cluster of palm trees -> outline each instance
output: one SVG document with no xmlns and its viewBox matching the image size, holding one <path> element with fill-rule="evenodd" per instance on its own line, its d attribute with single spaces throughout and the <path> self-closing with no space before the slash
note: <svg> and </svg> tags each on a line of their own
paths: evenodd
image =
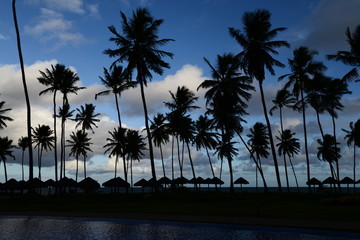
<svg viewBox="0 0 360 240">
<path fill-rule="evenodd" d="M 258 10 L 245 13 L 242 17 L 243 29 L 229 28 L 229 34 L 242 47 L 242 51 L 236 54 L 228 53 L 218 55 L 214 64 L 204 58 L 211 71 L 211 79 L 204 80 L 197 89 L 205 89 L 206 113 L 194 121 L 190 115 L 191 110 L 197 109 L 195 93 L 184 86 L 179 86 L 175 92 L 170 92 L 171 101 L 164 103 L 169 112 L 156 114 L 151 121 L 147 110 L 145 88 L 155 73 L 160 75 L 170 65 L 162 59 L 168 57 L 172 58 L 173 54 L 159 48 L 174 39 L 160 39 L 158 35 L 159 26 L 163 23 L 163 19 L 154 19 L 146 8 L 138 8 L 129 19 L 121 12 L 122 25 L 120 34 L 113 25 L 108 28 L 113 35 L 110 39 L 118 48 L 105 50 L 104 54 L 116 59 L 108 69 L 104 68 L 104 78 L 100 77 L 101 81 L 108 90 L 96 94 L 95 99 L 100 96 L 114 94 L 118 118 L 119 126 L 109 133 L 105 147 L 110 156 L 115 156 L 115 178 L 119 158 L 123 159 L 124 178 L 127 182 L 129 169 L 132 183 L 132 160 L 139 160 L 146 149 L 146 141 L 150 159 L 152 178 L 157 179 L 154 158 L 153 144 L 160 149 L 163 175 L 166 176 L 162 145 L 172 141 L 171 174 L 175 179 L 174 150 L 177 145 L 177 158 L 181 177 L 183 177 L 185 146 L 193 176 L 196 177 L 190 146 L 194 144 L 198 150 L 204 148 L 207 154 L 212 175 L 216 177 L 209 150 L 213 151 L 221 161 L 220 178 L 222 171 L 223 159 L 227 160 L 230 177 L 230 191 L 234 191 L 232 162 L 240 151 L 236 146 L 239 139 L 248 151 L 256 167 L 256 176 L 259 172 L 266 191 L 267 187 L 261 160 L 272 156 L 278 188 L 282 192 L 278 156 L 283 156 L 287 189 L 289 190 L 287 161 L 291 166 L 298 187 L 297 177 L 291 160 L 300 150 L 300 141 L 290 129 L 283 129 L 283 111 L 285 107 L 302 112 L 304 133 L 303 137 L 307 169 L 307 181 L 311 177 L 306 122 L 306 111 L 309 106 L 315 110 L 321 136 L 318 142 L 318 159 L 328 162 L 333 177 L 339 181 L 339 169 L 340 149 L 336 139 L 336 119 L 339 113 L 344 107 L 341 102 L 342 95 L 351 93 L 348 89 L 348 81 L 358 80 L 360 61 L 360 24 L 352 33 L 348 27 L 346 34 L 351 51 L 340 51 L 327 58 L 355 67 L 340 80 L 325 75 L 326 66 L 321 62 L 314 59 L 318 52 L 303 46 L 294 49 L 293 57 L 287 61 L 291 72 L 278 78 L 286 81 L 284 88 L 278 91 L 269 112 L 262 84 L 266 79 L 266 71 L 275 76 L 275 67 L 286 67 L 273 57 L 279 53 L 275 49 L 282 47 L 290 47 L 289 42 L 273 39 L 286 28 L 273 28 L 270 21 L 271 15 L 267 10 Z M 79 108 L 75 119 L 80 130 L 71 134 L 69 145 L 65 145 L 65 122 L 73 116 L 67 95 L 71 93 L 77 94 L 83 87 L 76 86 L 79 76 L 63 65 L 58 64 L 44 72 L 40 71 L 39 82 L 48 88 L 39 94 L 53 93 L 53 103 L 54 131 L 47 126 L 40 126 L 33 131 L 34 140 L 28 141 L 24 136 L 21 141 L 37 143 L 39 160 L 39 178 L 41 166 L 40 162 L 42 151 L 54 148 L 55 179 L 58 180 L 57 142 L 56 117 L 61 118 L 60 159 L 60 178 L 65 177 L 65 146 L 69 146 L 77 161 L 81 154 L 84 158 L 84 173 L 86 155 L 91 149 L 86 130 L 93 130 L 99 120 L 93 104 L 87 104 Z M 139 85 L 143 106 L 146 138 L 142 137 L 140 132 L 122 127 L 119 98 L 123 92 Z M 248 141 L 243 138 L 243 129 L 248 103 L 254 90 L 253 79 L 258 81 L 265 121 L 255 123 L 247 135 Z M 360 119 L 355 124 L 350 122 L 350 130 L 343 129 L 346 134 L 347 143 L 354 146 L 354 179 L 355 181 L 356 146 L 360 147 Z M 280 130 L 277 135 L 273 134 L 268 114 L 273 114 L 275 110 L 279 110 L 280 120 Z M 329 113 L 334 128 L 331 134 L 324 133 L 320 117 L 324 113 Z M 61 107 L 56 112 L 56 95 L 59 91 L 63 94 Z M 37 132 L 46 132 L 47 144 L 40 143 Z M 24 150 L 26 146 L 19 141 L 19 146 Z M 128 64 L 123 67 L 118 64 Z M 135 73 L 135 81 L 132 80 Z"/>
</svg>

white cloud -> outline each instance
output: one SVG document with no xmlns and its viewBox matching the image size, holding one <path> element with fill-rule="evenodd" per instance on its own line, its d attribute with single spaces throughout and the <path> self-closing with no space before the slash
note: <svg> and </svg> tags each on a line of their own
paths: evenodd
<svg viewBox="0 0 360 240">
<path fill-rule="evenodd" d="M 44 0 L 45 4 L 50 8 L 60 10 L 64 10 L 72 12 L 79 14 L 83 14 L 85 13 L 83 0 L 55 0 L 57 1 L 49 0 Z"/>
</svg>

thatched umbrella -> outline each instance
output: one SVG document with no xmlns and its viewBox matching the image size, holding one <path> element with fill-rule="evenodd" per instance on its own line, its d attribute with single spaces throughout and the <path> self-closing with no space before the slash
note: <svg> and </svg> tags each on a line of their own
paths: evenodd
<svg viewBox="0 0 360 240">
<path fill-rule="evenodd" d="M 333 188 L 333 185 L 338 184 L 338 181 L 332 177 L 330 177 L 326 178 L 323 182 L 322 180 L 322 184 L 329 184 L 331 188 L 331 192 Z"/>
<path fill-rule="evenodd" d="M 242 193 L 242 185 L 245 184 L 246 185 L 250 183 L 245 179 L 241 177 L 239 178 L 236 180 L 235 180 L 234 184 L 240 184 L 241 191 Z"/>
<path fill-rule="evenodd" d="M 139 180 L 139 181 L 134 184 L 134 186 L 140 187 L 144 187 L 148 185 L 148 181 L 143 178 Z"/>
<path fill-rule="evenodd" d="M 45 184 L 45 186 L 50 187 L 56 187 L 57 186 L 56 182 L 52 179 L 49 179 L 44 182 Z"/>
<path fill-rule="evenodd" d="M 102 186 L 106 187 L 110 187 L 111 189 L 111 193 L 113 189 L 114 188 L 118 188 L 122 187 L 126 188 L 130 187 L 130 184 L 120 177 L 116 177 L 118 178 L 113 178 L 103 183 Z"/>
<path fill-rule="evenodd" d="M 321 186 L 322 184 L 322 182 L 316 178 L 315 177 L 311 178 L 308 182 L 307 180 L 306 184 L 311 186 L 312 184 L 314 187 L 315 190 L 315 186 Z"/>
<path fill-rule="evenodd" d="M 6 190 L 16 190 L 21 188 L 19 187 L 21 187 L 19 183 L 16 179 L 12 178 L 11 179 L 4 183 L 3 185 Z"/>
<path fill-rule="evenodd" d="M 189 182 L 189 180 L 187 178 L 183 177 L 179 177 L 175 179 L 174 179 L 173 183 L 176 184 L 182 185 L 190 183 Z"/>
<path fill-rule="evenodd" d="M 349 177 L 344 177 L 340 182 L 340 184 L 347 184 L 347 187 L 349 193 L 349 184 L 355 184 L 355 181 Z"/>
<path fill-rule="evenodd" d="M 88 177 L 79 182 L 79 187 L 85 191 L 86 192 L 93 192 L 99 189 L 100 188 L 100 184 L 95 180 L 90 177 Z"/>
<path fill-rule="evenodd" d="M 172 180 L 167 177 L 163 177 L 159 179 L 158 182 L 160 184 L 165 184 L 166 187 L 166 184 L 171 184 L 172 182 Z"/>
</svg>

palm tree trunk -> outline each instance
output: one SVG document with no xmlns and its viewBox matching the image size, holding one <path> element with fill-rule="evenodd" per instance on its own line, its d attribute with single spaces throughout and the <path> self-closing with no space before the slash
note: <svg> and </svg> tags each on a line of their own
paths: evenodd
<svg viewBox="0 0 360 240">
<path fill-rule="evenodd" d="M 128 182 L 127 173 L 126 164 L 126 160 L 124 156 L 123 158 L 123 168 L 125 181 Z M 126 193 L 128 193 L 128 188 L 126 184 Z"/>
<path fill-rule="evenodd" d="M 295 180 L 297 188 L 298 193 L 299 191 L 299 187 L 297 178 L 293 164 L 290 157 L 289 156 L 289 161 L 291 165 Z"/>
<path fill-rule="evenodd" d="M 307 172 L 307 181 L 310 181 L 310 163 L 308 149 L 307 135 L 306 122 L 305 105 L 304 101 L 304 97 L 303 88 L 301 88 L 301 96 L 302 108 L 303 122 L 304 136 L 305 152 L 306 156 Z M 308 185 L 308 190 L 310 194 L 311 192 L 311 187 L 312 186 Z"/>
<path fill-rule="evenodd" d="M 335 117 L 332 115 L 331 114 L 333 126 L 333 134 L 335 141 L 335 148 L 337 148 L 336 133 L 336 128 Z M 336 162 L 336 169 L 337 173 L 338 189 L 341 190 L 340 179 L 339 164 L 338 160 L 340 159 L 337 159 Z M 355 181 L 355 178 L 354 179 Z"/>
<path fill-rule="evenodd" d="M 353 186 L 354 190 L 354 194 L 355 193 L 356 175 L 356 145 L 354 141 L 354 146 L 353 153 L 354 157 L 353 162 L 353 170 L 354 184 L 354 188 Z"/>
<path fill-rule="evenodd" d="M 28 149 L 29 153 L 29 180 L 33 180 L 33 158 L 32 145 L 31 124 L 31 109 L 29 96 L 27 88 L 25 73 L 23 60 L 21 47 L 20 34 L 18 26 L 17 18 L 16 13 L 16 0 L 13 0 L 12 3 L 13 16 L 17 39 L 17 45 L 22 76 L 22 80 L 24 91 L 26 103 L 27 111 L 27 133 L 29 141 Z M 30 189 L 32 188 L 30 185 Z"/>
<path fill-rule="evenodd" d="M 286 156 L 284 153 L 283 157 L 284 155 L 284 162 L 285 174 L 286 178 L 287 188 L 288 193 L 290 193 L 289 181 L 288 176 L 287 165 L 286 160 Z"/>
<path fill-rule="evenodd" d="M 22 167 L 22 181 L 24 181 L 24 149 L 22 152 L 22 165 L 21 163 Z"/>
<path fill-rule="evenodd" d="M 85 180 L 87 176 L 86 175 L 86 156 L 84 156 L 84 178 Z"/>
<path fill-rule="evenodd" d="M 165 171 L 165 167 L 164 162 L 162 149 L 161 144 L 159 145 L 161 157 L 162 162 L 163 174 L 165 178 L 166 176 Z"/>
<path fill-rule="evenodd" d="M 180 152 L 179 138 L 180 137 L 176 136 L 177 143 L 178 153 L 178 159 L 180 171 L 180 176 L 183 177 L 182 164 L 181 165 Z"/>
<path fill-rule="evenodd" d="M 153 179 L 156 180 L 155 162 L 154 161 L 153 148 L 151 139 L 151 135 L 149 125 L 148 115 L 145 97 L 144 90 L 144 85 L 143 81 L 140 81 L 141 94 L 143 105 L 144 112 L 145 118 L 145 123 L 147 135 L 149 149 L 149 153 L 151 165 L 151 170 Z M 155 190 L 158 191 L 158 189 L 156 186 Z"/>
<path fill-rule="evenodd" d="M 208 149 L 209 148 L 205 147 L 207 154 L 210 166 L 212 173 L 214 179 L 215 176 L 214 171 L 211 160 Z"/>
<path fill-rule="evenodd" d="M 266 121 L 269 134 L 269 138 L 271 147 L 274 164 L 276 175 L 277 182 L 278 184 L 278 188 L 279 192 L 282 192 L 282 190 L 280 176 L 277 159 L 274 143 L 273 138 L 271 127 L 267 112 L 264 94 L 263 90 L 262 83 L 263 82 L 259 81 L 259 85 L 260 89 L 261 97 L 264 113 L 265 119 Z"/>
<path fill-rule="evenodd" d="M 53 100 L 53 105 L 54 105 L 53 109 L 54 127 L 54 153 L 55 171 L 55 180 L 57 183 L 58 179 L 58 167 L 57 150 L 57 133 L 56 128 L 57 130 L 56 121 L 56 91 L 54 91 Z"/>
<path fill-rule="evenodd" d="M 172 163 L 171 161 L 172 167 L 172 180 L 174 180 L 174 145 L 175 139 L 173 138 L 175 138 L 173 134 L 172 139 Z"/>
<path fill-rule="evenodd" d="M 43 148 L 41 147 L 39 147 L 39 153 L 40 151 L 38 161 L 38 167 L 39 171 L 38 176 L 39 180 L 41 180 L 41 173 L 42 159 Z"/>
<path fill-rule="evenodd" d="M 233 175 L 232 164 L 232 160 L 230 156 L 228 156 L 229 174 L 230 172 L 230 193 L 234 193 L 234 186 Z"/>
<path fill-rule="evenodd" d="M 115 100 L 117 112 L 118 118 L 119 126 L 121 129 L 121 122 L 122 124 L 121 119 L 120 112 L 118 100 L 117 94 L 115 92 L 114 96 L 115 94 Z"/>
<path fill-rule="evenodd" d="M 324 138 L 324 134 L 322 126 L 320 120 L 320 116 L 319 112 L 315 109 L 316 114 L 317 118 L 317 120 L 320 131 L 322 138 L 323 140 Z"/>
<path fill-rule="evenodd" d="M 76 159 L 76 177 L 75 181 L 78 182 L 78 156 Z"/>
<path fill-rule="evenodd" d="M 7 161 L 3 160 L 4 168 L 5 182 L 9 181 L 8 180 L 7 171 L 6 166 L 6 162 Z"/>
<path fill-rule="evenodd" d="M 115 174 L 114 178 L 118 177 L 117 176 L 117 167 L 118 161 L 118 157 L 116 154 L 115 165 Z"/>
<path fill-rule="evenodd" d="M 195 179 L 196 177 L 193 163 L 192 159 L 189 145 L 187 141 L 186 142 L 186 143 L 188 151 L 189 160 L 191 165 L 193 177 Z M 197 184 L 195 184 L 196 189 L 197 188 Z"/>
</svg>

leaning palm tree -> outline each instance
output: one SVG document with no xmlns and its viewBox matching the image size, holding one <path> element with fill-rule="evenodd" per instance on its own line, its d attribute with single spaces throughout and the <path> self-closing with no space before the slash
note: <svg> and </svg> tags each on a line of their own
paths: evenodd
<svg viewBox="0 0 360 240">
<path fill-rule="evenodd" d="M 154 116 L 153 121 L 151 121 L 150 130 L 151 128 L 151 137 L 156 147 L 159 147 L 160 151 L 163 173 L 164 177 L 166 177 L 164 160 L 163 156 L 162 145 L 168 143 L 169 141 L 169 131 L 168 126 L 166 123 L 166 118 L 163 114 L 159 113 L 158 114 Z"/>
<path fill-rule="evenodd" d="M 213 120 L 208 119 L 206 116 L 201 115 L 195 123 L 195 134 L 194 139 L 193 141 L 196 146 L 196 148 L 198 151 L 202 148 L 205 148 L 208 157 L 209 163 L 213 178 L 215 177 L 215 175 L 210 156 L 209 151 L 209 150 L 216 149 L 217 144 L 218 146 L 219 137 L 218 133 L 214 132 L 213 124 Z"/>
<path fill-rule="evenodd" d="M 276 137 L 279 142 L 275 145 L 278 147 L 278 152 L 279 156 L 283 155 L 284 157 L 284 164 L 286 173 L 286 177 L 288 193 L 290 191 L 287 170 L 286 160 L 286 156 L 288 156 L 292 169 L 294 176 L 298 192 L 299 188 L 297 178 L 294 167 L 292 163 L 291 158 L 294 157 L 294 154 L 298 154 L 300 150 L 300 146 L 299 139 L 292 137 L 296 134 L 290 131 L 290 129 L 287 129 L 280 132 L 279 130 L 279 136 Z"/>
<path fill-rule="evenodd" d="M 23 58 L 22 54 L 20 37 L 20 33 L 18 25 L 16 10 L 16 0 L 12 0 L 12 6 L 13 16 L 16 34 L 18 52 L 20 64 L 22 76 L 22 81 L 23 85 L 26 104 L 27 112 L 27 136 L 29 139 L 30 144 L 28 148 L 29 152 L 29 180 L 33 180 L 33 159 L 32 138 L 31 113 L 31 108 L 28 90 L 27 87 Z"/>
<path fill-rule="evenodd" d="M 352 122 L 349 123 L 350 130 L 342 129 L 346 134 L 344 138 L 345 139 L 347 144 L 350 147 L 353 143 L 353 173 L 354 181 L 356 178 L 356 147 L 360 147 L 360 119 L 358 119 L 356 123 Z M 355 190 L 355 182 L 354 184 L 354 192 Z"/>
<path fill-rule="evenodd" d="M 132 81 L 130 80 L 130 76 L 124 70 L 122 66 L 120 66 L 114 65 L 111 72 L 109 72 L 105 67 L 104 70 L 104 78 L 100 77 L 99 77 L 101 81 L 106 88 L 108 88 L 108 90 L 103 91 L 96 94 L 95 95 L 95 100 L 96 100 L 98 96 L 103 96 L 108 95 L 112 92 L 114 94 L 117 112 L 119 124 L 120 128 L 121 126 L 121 118 L 118 98 L 121 97 L 121 94 L 128 89 L 136 87 L 137 83 L 138 82 Z"/>
<path fill-rule="evenodd" d="M 8 157 L 10 157 L 14 159 L 15 161 L 15 158 L 12 153 L 13 151 L 10 149 L 17 147 L 13 145 L 12 144 L 13 140 L 8 139 L 8 137 L 0 137 L 0 160 L 3 161 L 4 167 L 4 171 L 5 179 L 6 183 L 8 181 L 7 176 L 6 162 Z"/>
<path fill-rule="evenodd" d="M 90 140 L 92 139 L 87 137 L 88 133 L 85 132 L 79 129 L 76 133 L 74 132 L 70 135 L 70 139 L 65 142 L 69 143 L 70 144 L 65 146 L 67 147 L 71 147 L 70 151 L 69 156 L 74 156 L 76 160 L 76 181 L 77 183 L 78 175 L 78 164 L 79 156 L 82 155 L 84 160 L 84 178 L 86 178 L 86 162 L 87 152 L 93 152 L 90 148 L 91 143 Z"/>
<path fill-rule="evenodd" d="M 263 169 L 262 171 L 261 157 L 266 159 L 269 155 L 269 139 L 270 137 L 268 133 L 266 125 L 260 122 L 256 122 L 250 130 L 250 134 L 247 135 L 248 139 L 249 138 L 248 142 L 251 152 L 251 153 L 256 155 L 256 159 L 259 166 L 259 170 L 262 175 Z M 257 169 L 256 170 L 256 188 L 258 188 Z M 265 182 L 264 185 L 265 187 Z"/>
<path fill-rule="evenodd" d="M 5 102 L 6 101 L 1 101 L 0 104 L 0 129 L 3 129 L 8 126 L 7 125 L 5 121 L 13 121 L 13 119 L 12 118 L 5 115 L 7 112 L 11 111 L 11 108 L 3 109 Z"/>
<path fill-rule="evenodd" d="M 22 151 L 22 159 L 21 163 L 22 169 L 22 179 L 24 182 L 24 155 L 26 148 L 28 148 L 29 145 L 29 141 L 28 137 L 20 137 L 18 141 L 18 145 Z"/>
<path fill-rule="evenodd" d="M 347 73 L 345 75 L 343 78 L 344 81 L 350 81 L 354 80 L 356 81 L 360 81 L 359 76 L 358 68 L 360 67 L 360 25 L 356 25 L 355 29 L 351 34 L 349 27 L 347 28 L 345 33 L 347 37 L 347 41 L 350 46 L 350 51 L 339 51 L 335 54 L 331 55 L 327 55 L 328 60 L 333 60 L 338 61 L 350 66 L 355 67 Z"/>
<path fill-rule="evenodd" d="M 338 158 L 339 160 L 341 156 L 340 153 L 340 148 L 339 148 L 335 146 L 336 140 L 333 136 L 329 134 L 325 134 L 323 140 L 319 139 L 317 141 L 320 146 L 318 147 L 318 151 L 317 155 L 318 159 L 326 162 L 329 163 L 331 174 L 332 172 L 332 177 L 336 179 L 334 176 L 335 176 L 335 171 L 332 165 L 332 163 L 338 161 Z"/>
<path fill-rule="evenodd" d="M 271 29 L 270 19 L 271 15 L 269 11 L 265 10 L 257 10 L 253 12 L 245 12 L 242 18 L 243 26 L 243 31 L 237 30 L 233 28 L 229 28 L 230 35 L 243 47 L 243 51 L 238 54 L 241 60 L 243 69 L 249 76 L 258 80 L 264 114 L 269 134 L 269 137 L 275 169 L 279 192 L 282 191 L 277 159 L 272 133 L 270 121 L 268 115 L 263 88 L 263 82 L 265 79 L 265 68 L 273 75 L 275 75 L 274 66 L 281 67 L 285 67 L 282 63 L 272 57 L 271 54 L 278 54 L 278 52 L 274 49 L 282 46 L 289 47 L 289 44 L 285 41 L 272 41 L 273 38 L 280 32 L 287 28 L 279 28 Z"/>
<path fill-rule="evenodd" d="M 288 77 L 288 81 L 285 85 L 286 90 L 287 89 L 292 86 L 293 87 L 292 91 L 297 99 L 300 101 L 300 109 L 302 113 L 303 120 L 304 138 L 304 143 L 306 159 L 307 169 L 307 181 L 311 180 L 310 179 L 310 161 L 309 157 L 307 137 L 306 119 L 306 115 L 305 108 L 306 110 L 305 97 L 305 89 L 314 76 L 323 72 L 326 68 L 322 63 L 314 60 L 314 56 L 318 54 L 318 51 L 310 50 L 306 47 L 298 47 L 293 52 L 293 59 L 289 59 L 288 63 L 291 70 L 291 73 L 280 76 L 279 81 Z M 309 192 L 311 191 L 311 187 L 309 184 Z"/>
<path fill-rule="evenodd" d="M 93 127 L 96 127 L 97 129 L 97 125 L 94 123 L 101 121 L 97 117 L 101 115 L 100 113 L 95 113 L 95 104 L 94 106 L 91 102 L 90 104 L 85 104 L 85 108 L 82 104 L 79 108 L 76 109 L 78 113 L 76 114 L 75 121 L 77 122 L 76 127 L 76 128 L 80 126 L 80 124 L 83 131 L 87 130 L 91 130 L 93 134 L 94 132 Z"/>
<path fill-rule="evenodd" d="M 117 58 L 113 64 L 126 61 L 129 62 L 126 69 L 130 75 L 135 69 L 137 73 L 136 81 L 140 84 L 141 97 L 143 105 L 145 120 L 145 125 L 147 134 L 151 166 L 152 176 L 156 181 L 156 174 L 155 167 L 149 122 L 148 112 L 146 104 L 144 87 L 147 87 L 147 81 L 152 79 L 152 71 L 161 76 L 164 68 L 169 68 L 169 64 L 163 60 L 163 57 L 173 57 L 172 53 L 158 49 L 173 39 L 159 39 L 159 36 L 157 35 L 159 26 L 163 23 L 163 19 L 154 19 L 146 8 L 139 8 L 133 13 L 132 18 L 128 20 L 125 14 L 121 11 L 122 25 L 122 29 L 123 35 L 119 34 L 114 26 L 107 27 L 114 36 L 110 38 L 119 48 L 117 49 L 107 49 L 103 52 L 111 57 L 115 57 Z"/>
<path fill-rule="evenodd" d="M 34 129 L 33 130 L 33 141 L 35 144 L 34 148 L 38 148 L 38 168 L 39 170 L 38 177 L 41 181 L 41 174 L 42 158 L 43 150 L 47 151 L 51 150 L 54 146 L 54 136 L 52 136 L 53 132 L 53 130 L 51 130 L 49 126 L 45 125 L 37 125 L 39 126 Z"/>
<path fill-rule="evenodd" d="M 124 151 L 128 161 L 130 161 L 130 176 L 131 186 L 133 186 L 133 170 L 132 172 L 133 161 L 136 160 L 140 161 L 143 155 L 144 157 L 143 151 L 146 150 L 146 143 L 143 141 L 145 140 L 139 133 L 139 131 L 129 129 L 126 131 L 125 140 L 125 144 Z"/>
</svg>

